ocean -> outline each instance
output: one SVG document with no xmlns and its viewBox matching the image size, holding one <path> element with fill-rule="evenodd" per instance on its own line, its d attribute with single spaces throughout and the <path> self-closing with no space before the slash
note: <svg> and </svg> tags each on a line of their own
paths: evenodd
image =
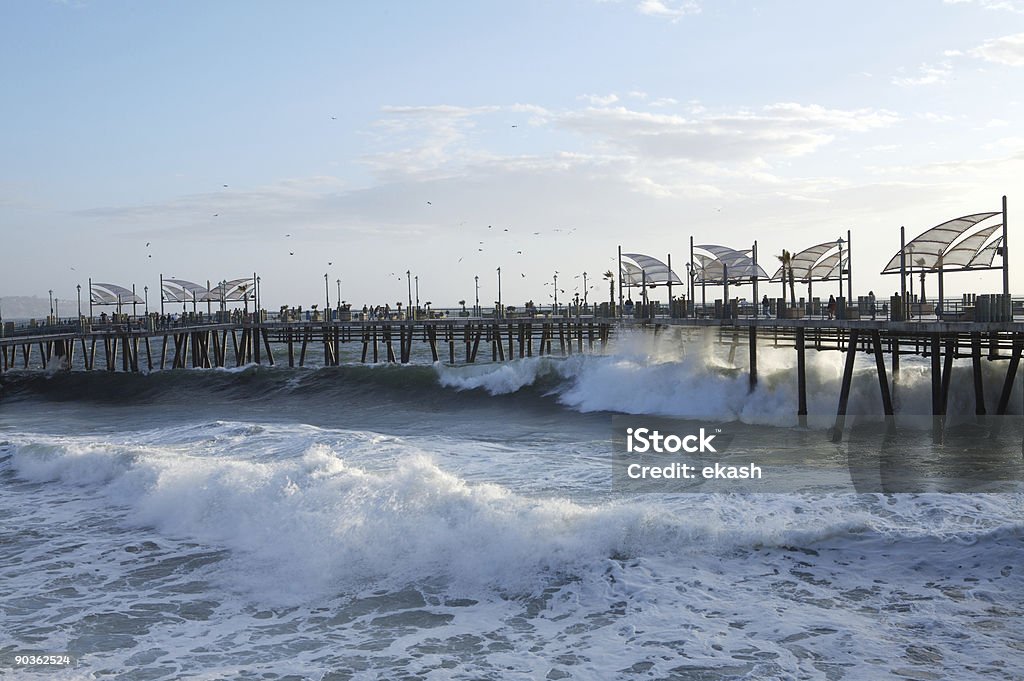
<svg viewBox="0 0 1024 681">
<path fill-rule="evenodd" d="M 762 348 L 757 388 L 749 391 L 742 350 L 734 363 L 712 334 L 686 343 L 678 334 L 620 333 L 604 353 L 450 367 L 417 355 L 411 365 L 360 365 L 353 353 L 342 367 L 245 367 L 235 370 L 175 370 L 141 375 L 78 371 L 5 374 L 0 415 L 0 676 L 15 679 L 671 679 L 709 681 L 752 679 L 1019 679 L 1024 677 L 1024 478 L 1020 418 L 976 422 L 969 362 L 955 365 L 948 417 L 937 435 L 930 414 L 930 386 L 926 363 L 905 358 L 898 385 L 896 433 L 883 424 L 873 358 L 858 358 L 846 438 L 830 442 L 843 358 L 840 353 L 808 353 L 810 423 L 798 425 L 793 350 Z M 623 429 L 644 422 L 718 433 L 724 463 L 757 462 L 762 480 L 694 481 L 668 491 L 615 480 Z M 985 365 L 989 405 L 995 404 L 1006 362 Z M 71 665 L 15 665 L 16 655 L 69 655 Z M 1022 388 L 1018 380 L 1010 410 L 1020 415 Z"/>
</svg>

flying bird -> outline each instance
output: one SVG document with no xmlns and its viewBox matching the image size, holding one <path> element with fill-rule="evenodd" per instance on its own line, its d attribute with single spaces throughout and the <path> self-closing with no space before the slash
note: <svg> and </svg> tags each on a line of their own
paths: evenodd
<svg viewBox="0 0 1024 681">
<path fill-rule="evenodd" d="M 294 256 L 294 252 L 289 252 L 290 257 L 291 256 Z"/>
<path fill-rule="evenodd" d="M 146 245 L 146 247 L 149 247 L 150 246 L 150 242 L 147 242 Z"/>
<path fill-rule="evenodd" d="M 229 186 L 226 184 L 221 185 L 225 188 L 226 188 Z"/>
<path fill-rule="evenodd" d="M 427 201 L 427 203 L 426 201 L 427 205 L 432 205 L 431 201 Z"/>
</svg>

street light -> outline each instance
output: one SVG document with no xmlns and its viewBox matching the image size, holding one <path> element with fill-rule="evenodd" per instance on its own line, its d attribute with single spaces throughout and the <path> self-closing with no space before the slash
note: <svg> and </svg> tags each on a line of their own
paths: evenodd
<svg viewBox="0 0 1024 681">
<path fill-rule="evenodd" d="M 330 315 L 329 292 L 329 284 L 328 273 L 324 273 L 325 285 L 325 315 Z"/>
<path fill-rule="evenodd" d="M 340 287 L 341 281 L 339 277 L 336 281 L 337 287 L 337 297 L 339 312 L 341 308 L 341 302 Z"/>
<path fill-rule="evenodd" d="M 145 309 L 145 313 L 147 317 L 149 316 L 148 301 L 148 286 L 147 284 L 144 288 Z"/>
<path fill-rule="evenodd" d="M 407 314 L 408 315 L 412 308 L 412 292 L 411 271 L 407 270 L 406 274 L 407 274 L 408 301 Z"/>
<path fill-rule="evenodd" d="M 51 323 L 54 315 L 53 290 L 51 288 L 49 291 L 49 309 Z"/>
<path fill-rule="evenodd" d="M 475 298 L 474 315 L 478 317 L 480 313 L 479 306 L 479 276 L 475 274 L 474 278 L 475 284 Z"/>
<path fill-rule="evenodd" d="M 76 285 L 78 304 L 78 315 L 80 321 L 81 319 L 81 284 Z"/>
<path fill-rule="evenodd" d="M 59 299 L 54 299 L 55 313 L 55 320 L 56 322 L 59 318 Z"/>
<path fill-rule="evenodd" d="M 554 296 L 554 308 L 552 314 L 557 316 L 558 310 L 558 288 L 557 281 L 558 275 L 557 271 L 553 274 Z"/>
<path fill-rule="evenodd" d="M 503 317 L 503 308 L 501 300 L 501 267 L 497 267 L 497 272 L 498 296 L 498 316 L 499 318 Z"/>
<path fill-rule="evenodd" d="M 414 319 L 415 315 L 419 311 L 420 303 L 418 289 L 418 274 L 415 277 L 415 302 L 416 306 L 414 312 Z"/>
</svg>

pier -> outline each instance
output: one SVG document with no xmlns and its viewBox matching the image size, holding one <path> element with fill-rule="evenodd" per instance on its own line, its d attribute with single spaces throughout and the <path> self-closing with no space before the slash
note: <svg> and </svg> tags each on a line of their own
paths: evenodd
<svg viewBox="0 0 1024 681">
<path fill-rule="evenodd" d="M 0 373 L 18 369 L 142 372 L 186 368 L 218 368 L 281 363 L 302 368 L 318 354 L 324 366 L 338 366 L 342 361 L 343 349 L 354 347 L 360 362 L 410 363 L 416 346 L 431 362 L 446 361 L 451 364 L 496 361 L 554 354 L 564 356 L 606 347 L 614 320 L 580 317 L 530 317 L 499 319 L 464 319 L 266 322 L 188 324 L 160 327 L 140 323 L 91 325 L 71 330 L 49 328 L 35 332 L 30 329 L 0 339 Z"/>
<path fill-rule="evenodd" d="M 110 324 L 66 331 L 49 329 L 0 338 L 0 370 L 147 372 L 185 368 L 204 369 L 257 365 L 301 367 L 311 363 L 336 367 L 344 361 L 405 364 L 417 360 L 460 364 L 603 351 L 617 329 L 642 329 L 655 334 L 678 328 L 683 334 L 717 332 L 717 342 L 730 346 L 730 358 L 735 364 L 743 361 L 736 353 L 745 346 L 750 391 L 758 385 L 758 347 L 792 348 L 795 353 L 798 416 L 801 424 L 807 424 L 806 352 L 837 351 L 846 355 L 837 402 L 833 439 L 842 438 L 857 352 L 873 356 L 884 417 L 894 417 L 893 388 L 899 377 L 901 356 L 915 355 L 929 359 L 932 389 L 931 414 L 940 417 L 946 415 L 954 359 L 971 359 L 975 413 L 1006 415 L 1024 347 L 1024 321 L 982 322 L 929 320 L 903 321 L 859 319 L 782 319 L 750 316 L 726 319 L 712 317 L 656 318 L 538 317 L 500 319 L 456 318 L 421 320 L 392 320 L 212 323 L 152 328 L 142 324 Z M 1007 361 L 998 403 L 986 405 L 981 361 Z"/>
</svg>

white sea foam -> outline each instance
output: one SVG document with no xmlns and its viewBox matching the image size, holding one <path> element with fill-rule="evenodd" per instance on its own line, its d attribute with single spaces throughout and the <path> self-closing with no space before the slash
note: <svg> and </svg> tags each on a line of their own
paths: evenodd
<svg viewBox="0 0 1024 681">
<path fill-rule="evenodd" d="M 437 366 L 440 384 L 460 390 L 482 389 L 493 395 L 512 393 L 534 384 L 542 377 L 558 376 L 560 383 L 551 390 L 562 404 L 583 412 L 605 411 L 719 421 L 734 420 L 757 425 L 793 426 L 797 423 L 796 356 L 792 349 L 774 348 L 764 341 L 758 351 L 758 382 L 753 392 L 749 387 L 747 349 L 741 345 L 730 358 L 730 348 L 717 343 L 711 330 L 700 338 L 684 342 L 678 334 L 622 333 L 612 348 L 607 354 L 576 354 L 563 359 L 536 357 L 504 363 L 459 367 Z M 807 351 L 807 402 L 811 417 L 835 415 L 844 362 L 844 353 Z M 898 415 L 931 415 L 931 368 L 920 358 L 904 357 L 898 380 L 894 383 L 890 368 L 887 373 Z M 874 356 L 859 354 L 856 361 L 848 410 L 849 414 L 881 415 L 882 407 Z M 973 378 L 970 363 L 962 360 L 954 364 L 948 410 L 952 423 L 974 412 Z M 983 366 L 986 401 L 991 414 L 999 397 L 1005 364 L 985 362 Z M 1010 402 L 1009 413 L 1019 413 L 1022 389 L 1018 386 Z"/>
<path fill-rule="evenodd" d="M 489 451 L 473 444 L 276 424 L 221 421 L 102 437 L 11 433 L 4 467 L 15 482 L 0 501 L 11 526 L 33 531 L 11 537 L 1 596 L 16 630 L 41 632 L 49 648 L 86 651 L 88 669 L 164 669 L 163 678 L 219 678 L 249 674 L 314 676 L 347 669 L 355 679 L 405 675 L 446 677 L 455 662 L 465 677 L 526 679 L 542 677 L 625 678 L 633 664 L 657 678 L 883 678 L 896 670 L 1000 678 L 999 660 L 1019 662 L 1012 622 L 1024 613 L 1019 565 L 1024 499 L 1021 495 L 684 495 L 597 502 L 582 477 L 561 494 L 525 495 L 515 486 L 476 481 L 459 472 L 471 456 L 497 471 L 510 451 Z"/>
</svg>

